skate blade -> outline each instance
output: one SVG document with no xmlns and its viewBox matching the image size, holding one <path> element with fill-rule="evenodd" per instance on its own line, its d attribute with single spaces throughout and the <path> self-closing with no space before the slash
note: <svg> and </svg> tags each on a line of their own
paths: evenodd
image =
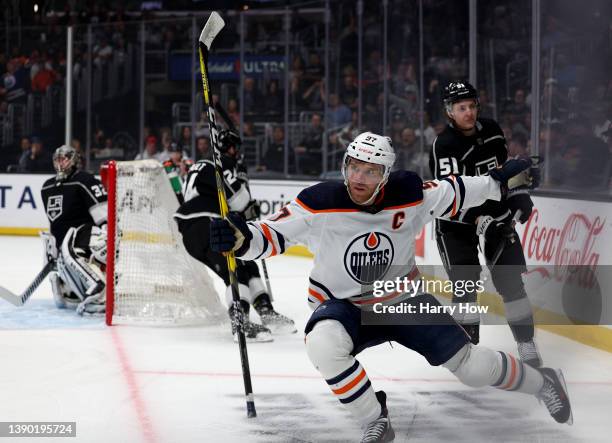
<svg viewBox="0 0 612 443">
<path fill-rule="evenodd" d="M 565 424 L 569 425 L 573 425 L 573 412 L 572 410 L 566 383 L 564 376 L 561 370 L 559 369 L 555 369 L 555 371 L 562 385 L 565 392 L 566 397 L 567 397 L 570 409 L 570 415 L 568 419 L 565 423 Z"/>
<path fill-rule="evenodd" d="M 297 333 L 297 329 L 294 324 L 289 325 L 289 324 L 282 325 L 266 324 L 265 326 L 269 329 L 270 329 L 273 334 L 282 335 L 288 335 L 292 334 Z"/>
<path fill-rule="evenodd" d="M 255 337 L 245 337 L 247 343 L 263 343 L 275 341 L 270 333 L 263 332 L 265 333 L 260 333 Z M 234 343 L 238 343 L 238 335 L 234 333 L 233 337 Z"/>
</svg>

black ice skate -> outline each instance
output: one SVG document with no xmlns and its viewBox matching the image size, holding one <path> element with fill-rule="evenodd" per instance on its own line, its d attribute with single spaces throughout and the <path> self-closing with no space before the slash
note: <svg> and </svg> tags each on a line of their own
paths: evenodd
<svg viewBox="0 0 612 443">
<path fill-rule="evenodd" d="M 517 342 L 518 352 L 521 360 L 525 363 L 535 368 L 539 368 L 542 364 L 542 360 L 535 343 L 533 340 L 525 342 Z"/>
<path fill-rule="evenodd" d="M 262 325 L 245 320 L 244 325 L 244 332 L 247 343 L 260 342 L 269 342 L 273 341 L 273 338 L 270 329 Z M 235 324 L 232 321 L 232 332 L 235 342 L 238 342 L 238 337 Z"/>
<path fill-rule="evenodd" d="M 294 321 L 287 317 L 275 311 L 268 295 L 264 293 L 261 295 L 253 302 L 253 306 L 260 317 L 263 324 L 276 334 L 292 334 L 297 332 Z"/>
<path fill-rule="evenodd" d="M 273 309 L 264 308 L 257 311 L 263 324 L 270 329 L 273 333 L 278 334 L 292 334 L 297 332 L 294 321 L 287 317 L 277 312 Z"/>
<path fill-rule="evenodd" d="M 243 321 L 243 328 L 245 336 L 247 342 L 269 342 L 273 341 L 270 329 L 262 325 L 250 321 L 248 316 L 249 314 L 249 306 L 247 302 L 241 300 L 241 305 L 243 309 L 244 320 Z M 236 343 L 238 340 L 237 327 L 234 314 L 234 307 L 232 306 L 229 311 L 232 327 L 232 334 Z"/>
<path fill-rule="evenodd" d="M 375 443 L 394 442 L 395 434 L 388 416 L 388 410 L 386 406 L 386 395 L 384 391 L 376 391 L 376 396 L 382 407 L 381 415 L 377 419 L 370 423 L 368 425 L 362 438 L 361 443 Z"/>
<path fill-rule="evenodd" d="M 557 422 L 571 424 L 573 423 L 573 418 L 565 381 L 561 371 L 548 368 L 537 368 L 544 378 L 544 385 L 536 397 L 545 404 L 551 415 Z"/>
</svg>

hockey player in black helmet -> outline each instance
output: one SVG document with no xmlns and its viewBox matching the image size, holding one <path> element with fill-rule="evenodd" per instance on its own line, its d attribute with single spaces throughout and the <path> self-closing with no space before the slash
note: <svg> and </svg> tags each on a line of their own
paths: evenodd
<svg viewBox="0 0 612 443">
<path fill-rule="evenodd" d="M 212 160 L 205 159 L 197 162 L 190 168 L 183 187 L 184 202 L 175 215 L 186 249 L 192 256 L 206 265 L 222 278 L 227 286 L 226 295 L 230 318 L 233 318 L 231 289 L 225 256 L 210 250 L 208 233 L 211 218 L 220 216 L 214 165 Z M 271 333 L 293 333 L 297 331 L 292 320 L 275 311 L 271 297 L 261 279 L 259 269 L 256 263 L 237 260 L 237 275 L 242 306 L 247 318 L 244 328 L 247 341 L 272 341 Z M 260 217 L 259 203 L 251 197 L 246 167 L 239 149 L 241 142 L 239 135 L 233 130 L 221 130 L 218 136 L 225 190 L 230 211 L 241 213 L 247 219 L 254 220 Z M 263 325 L 249 321 L 248 316 L 251 304 L 260 318 Z M 236 327 L 232 324 L 232 331 L 235 337 Z"/>
<path fill-rule="evenodd" d="M 500 202 L 488 200 L 483 206 L 462 211 L 450 220 L 436 220 L 436 237 L 441 257 L 451 280 L 478 281 L 481 269 L 478 257 L 479 236 L 484 239 L 484 255 L 490 265 L 493 282 L 504 301 L 507 320 L 516 341 L 521 359 L 532 366 L 539 367 L 542 363 L 534 338 L 534 327 L 532 311 L 521 276 L 526 264 L 520 241 L 513 224 L 516 220 L 523 224 L 529 219 L 533 206 L 527 186 L 510 191 L 507 199 Z M 477 90 L 468 82 L 455 81 L 447 84 L 443 91 L 443 105 L 449 124 L 433 143 L 430 155 L 430 170 L 435 179 L 441 179 L 450 175 L 482 175 L 506 162 L 508 158 L 507 144 L 502 130 L 494 120 L 479 117 L 479 99 Z M 473 343 L 478 343 L 480 315 L 458 313 L 456 319 L 469 334 Z M 453 303 L 477 304 L 476 292 L 472 291 L 461 297 L 453 296 Z"/>
<path fill-rule="evenodd" d="M 42 233 L 46 261 L 56 261 L 56 269 L 49 274 L 55 303 L 58 308 L 74 308 L 79 314 L 88 313 L 102 313 L 105 309 L 105 289 L 103 268 L 106 262 L 106 240 L 107 196 L 104 187 L 92 174 L 78 169 L 79 159 L 78 154 L 72 146 L 65 145 L 56 149 L 53 155 L 53 164 L 57 174 L 43 184 L 41 195 L 50 224 L 50 233 Z"/>
</svg>

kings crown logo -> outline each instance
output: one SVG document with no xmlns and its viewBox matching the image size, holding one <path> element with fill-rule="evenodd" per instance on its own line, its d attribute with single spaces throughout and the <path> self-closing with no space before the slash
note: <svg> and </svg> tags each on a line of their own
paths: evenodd
<svg viewBox="0 0 612 443">
<path fill-rule="evenodd" d="M 376 280 L 382 279 L 388 270 L 393 260 L 394 254 L 393 244 L 388 236 L 379 232 L 370 232 L 361 235 L 354 239 L 349 245 L 344 255 L 344 265 L 347 272 L 353 280 L 363 285 L 370 285 Z"/>
</svg>

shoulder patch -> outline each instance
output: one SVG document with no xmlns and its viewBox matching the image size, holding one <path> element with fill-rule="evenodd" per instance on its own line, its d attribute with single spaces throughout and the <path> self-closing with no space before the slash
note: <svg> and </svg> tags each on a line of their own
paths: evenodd
<svg viewBox="0 0 612 443">
<path fill-rule="evenodd" d="M 296 199 L 304 208 L 313 212 L 317 211 L 332 210 L 338 210 L 349 209 L 354 210 L 358 209 L 357 205 L 350 200 L 344 183 L 340 181 L 330 181 L 316 184 L 305 189 L 300 192 Z"/>
<path fill-rule="evenodd" d="M 385 195 L 383 203 L 384 207 L 392 207 L 417 203 L 423 200 L 423 182 L 420 176 L 414 172 L 401 170 L 391 173 L 388 182 L 385 187 Z"/>
</svg>

